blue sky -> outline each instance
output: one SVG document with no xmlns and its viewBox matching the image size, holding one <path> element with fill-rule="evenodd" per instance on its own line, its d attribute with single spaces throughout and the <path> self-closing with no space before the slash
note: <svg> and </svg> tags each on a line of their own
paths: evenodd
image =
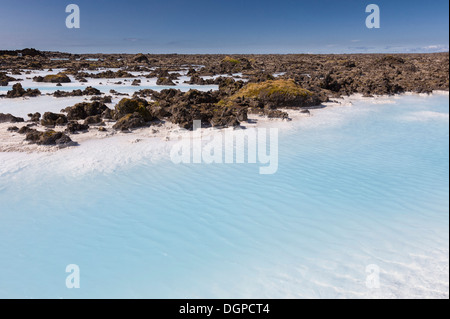
<svg viewBox="0 0 450 319">
<path fill-rule="evenodd" d="M 55 50 L 76 53 L 231 53 L 313 53 L 428 52 L 449 51 L 449 5 L 447 0 L 420 1 L 416 0 L 364 0 L 280 0 L 274 1 L 256 0 L 130 0 L 126 1 L 108 0 L 39 0 L 0 0 L 0 49 L 14 49 L 33 47 L 43 50 Z M 67 15 L 64 8 L 71 3 L 79 5 L 81 12 L 81 29 L 66 29 L 65 22 Z M 365 7 L 372 3 L 379 5 L 381 12 L 381 29 L 368 29 L 365 25 L 366 16 Z"/>
</svg>

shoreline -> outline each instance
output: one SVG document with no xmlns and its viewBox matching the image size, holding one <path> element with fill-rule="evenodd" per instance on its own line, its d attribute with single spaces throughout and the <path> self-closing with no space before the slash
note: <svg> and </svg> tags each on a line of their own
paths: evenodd
<svg viewBox="0 0 450 319">
<path fill-rule="evenodd" d="M 112 129 L 114 121 L 105 122 L 105 127 L 108 131 L 103 133 L 97 129 L 102 126 L 92 125 L 87 132 L 81 132 L 69 135 L 77 145 L 61 147 L 55 146 L 47 146 L 32 144 L 24 140 L 24 135 L 14 132 L 7 131 L 8 127 L 15 126 L 20 128 L 32 122 L 27 121 L 22 123 L 0 123 L 0 153 L 53 153 L 64 150 L 69 150 L 77 148 L 82 148 L 84 143 L 92 141 L 102 141 L 109 140 L 114 137 L 118 137 L 122 139 L 127 139 L 132 143 L 137 143 L 146 140 L 157 140 L 164 143 L 171 142 L 170 136 L 174 134 L 189 136 L 191 131 L 186 131 L 176 124 L 171 123 L 167 121 L 146 127 L 135 129 L 127 133 L 116 131 Z M 306 108 L 290 109 L 279 108 L 279 110 L 289 114 L 289 119 L 281 119 L 277 118 L 271 119 L 264 115 L 248 114 L 248 121 L 241 123 L 240 128 L 244 129 L 253 128 L 268 128 L 273 124 L 282 129 L 287 122 L 294 124 L 302 120 L 308 121 L 308 117 L 313 116 L 318 112 L 325 108 L 348 106 L 352 106 L 356 102 L 362 101 L 374 104 L 386 104 L 388 99 L 399 98 L 405 96 L 427 97 L 435 95 L 449 96 L 449 91 L 439 90 L 435 90 L 431 94 L 408 92 L 392 95 L 378 95 L 371 97 L 365 97 L 361 94 L 355 94 L 338 98 L 332 98 L 330 102 L 322 103 L 320 106 L 308 108 L 310 114 L 301 113 Z M 219 133 L 231 128 L 206 128 L 202 130 L 210 134 Z M 54 130 L 57 132 L 63 132 L 65 127 L 60 127 L 56 126 Z M 38 123 L 34 128 L 43 129 L 47 128 Z"/>
<path fill-rule="evenodd" d="M 49 152 L 94 140 L 101 140 L 114 136 L 122 136 L 131 130 L 133 138 L 154 138 L 166 140 L 170 134 L 181 129 L 192 130 L 194 120 L 201 119 L 204 126 L 213 130 L 223 128 L 247 128 L 274 125 L 282 127 L 283 120 L 294 120 L 319 112 L 321 108 L 350 104 L 359 100 L 375 103 L 403 94 L 429 94 L 448 90 L 448 53 L 415 54 L 313 55 L 212 55 L 208 56 L 160 55 L 143 54 L 131 55 L 98 54 L 95 61 L 85 56 L 66 53 L 31 50 L 14 52 L 2 57 L 0 68 L 0 92 L 6 92 L 0 96 L 0 122 L 21 122 L 0 125 L 0 152 Z M 21 141 L 18 132 L 26 140 L 37 145 Z M 10 127 L 9 135 L 4 132 Z"/>
</svg>

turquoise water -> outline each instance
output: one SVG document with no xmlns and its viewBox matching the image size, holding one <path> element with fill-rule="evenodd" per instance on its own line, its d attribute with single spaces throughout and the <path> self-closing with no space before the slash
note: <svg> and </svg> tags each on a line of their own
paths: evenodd
<svg viewBox="0 0 450 319">
<path fill-rule="evenodd" d="M 29 164 L 13 165 L 0 175 L 0 297 L 53 298 L 134 298 L 214 298 L 218 297 L 257 298 L 297 298 L 448 297 L 449 279 L 449 96 L 406 96 L 379 104 L 358 101 L 351 107 L 326 108 L 280 131 L 278 172 L 273 175 L 258 175 L 259 166 L 254 164 L 216 165 L 174 165 L 167 156 L 158 160 L 142 159 L 105 170 L 84 170 L 58 162 L 58 155 L 38 157 Z M 65 284 L 67 264 L 77 264 L 80 268 L 81 289 L 67 289 Z M 366 286 L 366 267 L 373 264 L 380 268 L 380 288 L 372 290 Z M 14 164 L 14 154 L 0 154 L 0 159 L 9 165 Z M 97 162 L 102 163 L 115 154 L 104 154 Z"/>
</svg>

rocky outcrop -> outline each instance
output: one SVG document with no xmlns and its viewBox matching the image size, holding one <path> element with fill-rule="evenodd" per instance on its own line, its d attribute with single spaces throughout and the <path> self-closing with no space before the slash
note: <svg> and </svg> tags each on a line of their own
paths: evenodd
<svg viewBox="0 0 450 319">
<path fill-rule="evenodd" d="M 278 110 L 267 110 L 265 114 L 266 116 L 267 114 L 268 118 L 273 118 L 286 119 L 284 120 L 289 119 L 289 114 L 285 112 Z"/>
<path fill-rule="evenodd" d="M 12 90 L 8 91 L 6 97 L 9 98 L 28 97 L 35 97 L 41 95 L 41 92 L 37 89 L 30 89 L 24 90 L 21 84 L 20 83 L 16 83 L 18 84 L 13 85 Z"/>
<path fill-rule="evenodd" d="M 152 112 L 158 112 L 170 121 L 181 126 L 182 128 L 191 129 L 193 125 L 193 120 L 201 120 L 205 126 L 223 127 L 240 125 L 240 121 L 247 121 L 247 112 L 245 108 L 232 104 L 228 105 L 219 103 L 219 92 L 203 92 L 196 90 L 191 90 L 185 93 L 178 90 L 170 89 L 152 93 L 152 98 L 156 101 L 150 108 Z"/>
<path fill-rule="evenodd" d="M 9 114 L 6 114 L 0 113 L 0 123 L 17 123 L 24 122 L 24 119 L 19 117 L 16 117 L 8 113 Z"/>
<path fill-rule="evenodd" d="M 110 93 L 117 96 L 128 96 L 128 94 L 124 93 L 117 92 L 116 90 L 112 89 L 111 89 L 109 93 Z"/>
<path fill-rule="evenodd" d="M 16 79 L 11 77 L 6 74 L 6 72 L 0 72 L 0 86 L 8 86 L 9 82 L 16 81 L 18 80 Z"/>
<path fill-rule="evenodd" d="M 245 58 L 239 58 L 239 59 L 228 56 L 227 55 L 220 63 L 220 74 L 227 74 L 238 73 L 247 70 L 251 70 L 252 68 L 251 64 L 249 60 Z"/>
<path fill-rule="evenodd" d="M 7 130 L 9 132 L 18 132 L 19 130 L 20 129 L 16 126 L 10 126 L 12 127 L 8 127 Z"/>
<path fill-rule="evenodd" d="M 199 76 L 200 75 L 194 74 L 196 75 L 191 76 L 190 80 L 183 82 L 192 85 L 212 85 L 216 84 L 220 82 L 220 80 L 212 79 L 206 79 L 206 80 Z"/>
<path fill-rule="evenodd" d="M 148 108 L 149 104 L 146 100 L 140 99 L 128 99 L 124 98 L 118 103 L 115 108 L 115 116 L 117 120 L 118 120 L 125 116 L 136 113 L 140 114 L 145 123 L 146 122 L 157 120 L 150 112 Z"/>
<path fill-rule="evenodd" d="M 59 147 L 76 145 L 72 140 L 71 140 L 69 136 L 61 132 L 51 131 L 42 132 L 35 130 L 30 130 L 26 135 L 25 140 L 31 143 L 40 145 L 51 146 L 59 146 Z"/>
<path fill-rule="evenodd" d="M 67 126 L 66 131 L 68 133 L 74 134 L 81 131 L 81 132 L 86 131 L 89 129 L 89 125 L 83 124 L 79 124 L 78 122 L 72 121 L 70 122 L 69 122 Z"/>
<path fill-rule="evenodd" d="M 140 63 L 144 63 L 148 64 L 149 62 L 149 60 L 144 54 L 140 53 L 141 54 L 137 54 L 133 59 L 133 62 Z"/>
<path fill-rule="evenodd" d="M 143 89 L 134 93 L 134 97 L 138 98 L 140 97 L 144 98 L 151 97 L 155 92 L 154 90 L 148 89 Z"/>
<path fill-rule="evenodd" d="M 83 95 L 94 96 L 102 95 L 103 93 L 99 90 L 93 87 L 89 86 L 84 90 L 83 91 Z"/>
<path fill-rule="evenodd" d="M 144 118 L 141 114 L 136 112 L 137 113 L 128 114 L 119 119 L 113 127 L 115 130 L 126 131 L 137 128 L 143 127 L 147 124 Z"/>
<path fill-rule="evenodd" d="M 90 86 L 83 90 L 83 91 L 79 89 L 71 91 L 71 92 L 62 91 L 58 90 L 53 93 L 53 96 L 59 98 L 64 97 L 83 96 L 98 96 L 104 94 L 99 90 Z"/>
<path fill-rule="evenodd" d="M 32 113 L 28 114 L 28 117 L 30 117 L 30 121 L 35 122 L 39 122 L 41 117 L 41 114 L 38 112 L 34 113 Z"/>
<path fill-rule="evenodd" d="M 176 85 L 173 81 L 168 78 L 164 77 L 159 77 L 156 83 L 157 85 L 164 86 L 176 86 Z"/>
<path fill-rule="evenodd" d="M 85 119 L 84 124 L 87 125 L 93 125 L 100 124 L 104 121 L 102 121 L 102 117 L 100 115 L 96 115 L 94 116 L 90 116 Z"/>
<path fill-rule="evenodd" d="M 19 135 L 20 134 L 27 134 L 29 132 L 35 131 L 37 130 L 30 128 L 32 127 L 26 126 L 24 126 L 22 127 L 18 130 Z"/>
<path fill-rule="evenodd" d="M 119 70 L 115 72 L 110 70 L 108 70 L 103 72 L 97 73 L 93 73 L 79 72 L 77 75 L 78 78 L 103 78 L 107 79 L 124 78 L 134 78 L 134 76 L 130 73 L 123 70 Z"/>
<path fill-rule="evenodd" d="M 252 83 L 258 83 L 267 81 L 276 80 L 276 79 L 272 74 L 264 72 L 258 72 L 249 76 L 249 82 Z"/>
<path fill-rule="evenodd" d="M 146 78 L 164 78 L 173 81 L 178 80 L 180 76 L 180 74 L 176 72 L 171 72 L 167 69 L 159 68 L 157 70 L 153 71 L 146 76 Z"/>
<path fill-rule="evenodd" d="M 230 78 L 224 78 L 219 84 L 219 89 L 220 93 L 224 96 L 230 96 L 238 92 L 245 84 L 243 81 L 235 81 L 234 79 Z"/>
<path fill-rule="evenodd" d="M 88 102 L 82 102 L 84 103 L 79 103 L 71 107 L 68 107 L 63 110 L 67 115 L 68 120 L 74 121 L 79 120 L 84 120 L 88 117 L 93 116 L 102 115 L 105 111 L 109 109 L 105 104 L 98 102 L 86 103 Z"/>
<path fill-rule="evenodd" d="M 57 125 L 63 125 L 67 123 L 68 121 L 67 117 L 63 114 L 58 114 L 50 112 L 45 112 L 41 120 L 41 125 L 49 127 L 53 127 Z"/>
<path fill-rule="evenodd" d="M 91 101 L 97 101 L 101 103 L 106 104 L 112 103 L 112 96 L 107 96 L 101 97 L 97 96 L 93 96 L 91 99 Z"/>
<path fill-rule="evenodd" d="M 70 83 L 71 81 L 69 77 L 65 74 L 63 73 L 57 73 L 59 74 L 47 75 L 45 77 L 39 76 L 33 78 L 33 81 L 37 82 L 54 83 Z"/>
<path fill-rule="evenodd" d="M 53 93 L 53 96 L 57 98 L 67 97 L 82 96 L 83 96 L 83 91 L 79 89 L 78 90 L 74 90 L 71 92 L 62 91 L 58 90 Z"/>
<path fill-rule="evenodd" d="M 197 85 L 218 84 L 220 90 L 207 92 L 192 90 L 186 93 L 173 89 L 158 92 L 147 89 L 136 92 L 131 99 L 127 98 L 118 103 L 113 111 L 104 105 L 112 101 L 112 97 L 103 97 L 100 91 L 91 87 L 70 92 L 56 91 L 54 97 L 91 95 L 93 103 L 83 103 L 67 108 L 68 132 L 79 131 L 85 126 L 102 124 L 103 120 L 116 121 L 116 129 L 125 131 L 147 125 L 156 120 L 173 122 L 185 128 L 191 128 L 193 120 L 202 120 L 204 125 L 217 127 L 236 126 L 247 120 L 247 113 L 261 114 L 270 118 L 287 119 L 287 113 L 279 108 L 309 108 L 326 101 L 330 98 L 359 93 L 367 96 L 408 92 L 430 93 L 434 90 L 449 90 L 449 53 L 425 54 L 388 54 L 326 55 L 235 55 L 228 57 L 221 55 L 138 55 L 116 54 L 74 55 L 59 53 L 45 53 L 44 55 L 27 58 L 9 55 L 0 64 L 0 86 L 11 82 L 11 78 L 5 78 L 6 74 L 33 74 L 28 69 L 65 69 L 63 76 L 73 75 L 78 81 L 87 78 L 134 78 L 134 82 L 128 79 L 118 82 L 137 85 L 140 81 L 129 72 L 146 73 L 148 78 L 157 78 L 159 85 L 173 86 L 182 73 L 191 77 L 186 83 Z M 9 97 L 33 96 L 40 93 L 15 85 L 9 93 Z M 65 125 L 65 118 L 44 115 L 43 121 L 50 126 Z M 32 122 L 40 121 L 39 115 L 32 114 Z M 126 94 L 110 91 L 115 97 Z M 62 81 L 50 79 L 49 82 L 60 84 Z M 158 66 L 154 71 L 149 64 Z M 224 74 L 234 74 L 232 79 Z M 208 75 L 215 79 L 203 79 Z M 45 81 L 43 76 L 36 81 Z M 27 126 L 26 130 L 33 130 Z"/>
<path fill-rule="evenodd" d="M 265 108 L 271 109 L 282 108 L 298 108 L 302 107 L 315 106 L 321 103 L 320 99 L 313 93 L 301 87 L 291 80 L 271 80 L 259 83 L 249 83 L 235 94 L 230 97 L 230 100 L 234 100 L 239 104 L 246 101 L 261 105 Z"/>
<path fill-rule="evenodd" d="M 218 64 L 213 64 L 209 63 L 198 72 L 199 75 L 209 76 L 213 75 L 222 74 L 228 74 L 241 73 L 241 72 L 253 70 L 253 66 L 249 59 L 243 56 L 237 57 L 226 56 L 226 57 L 221 59 Z"/>
</svg>

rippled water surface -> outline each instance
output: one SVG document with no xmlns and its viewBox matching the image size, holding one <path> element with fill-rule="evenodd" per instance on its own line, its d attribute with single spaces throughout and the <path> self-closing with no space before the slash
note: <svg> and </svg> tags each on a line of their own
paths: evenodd
<svg viewBox="0 0 450 319">
<path fill-rule="evenodd" d="M 437 95 L 432 97 L 403 96 L 377 104 L 358 102 L 351 106 L 334 107 L 316 111 L 313 117 L 285 124 L 279 139 L 279 169 L 275 175 L 259 175 L 259 166 L 254 164 L 216 165 L 174 165 L 166 155 L 158 159 L 132 157 L 115 166 L 114 159 L 125 154 L 102 152 L 94 159 L 88 157 L 69 151 L 43 156 L 16 154 L 0 154 L 0 160 L 4 167 L 0 172 L 0 297 L 58 298 L 111 297 L 189 298 L 242 297 L 300 297 L 355 298 L 449 297 L 449 96 Z M 81 288 L 69 290 L 65 285 L 67 264 L 78 264 L 81 270 Z M 369 289 L 366 284 L 368 265 L 375 265 L 380 268 L 379 289 Z"/>
</svg>

